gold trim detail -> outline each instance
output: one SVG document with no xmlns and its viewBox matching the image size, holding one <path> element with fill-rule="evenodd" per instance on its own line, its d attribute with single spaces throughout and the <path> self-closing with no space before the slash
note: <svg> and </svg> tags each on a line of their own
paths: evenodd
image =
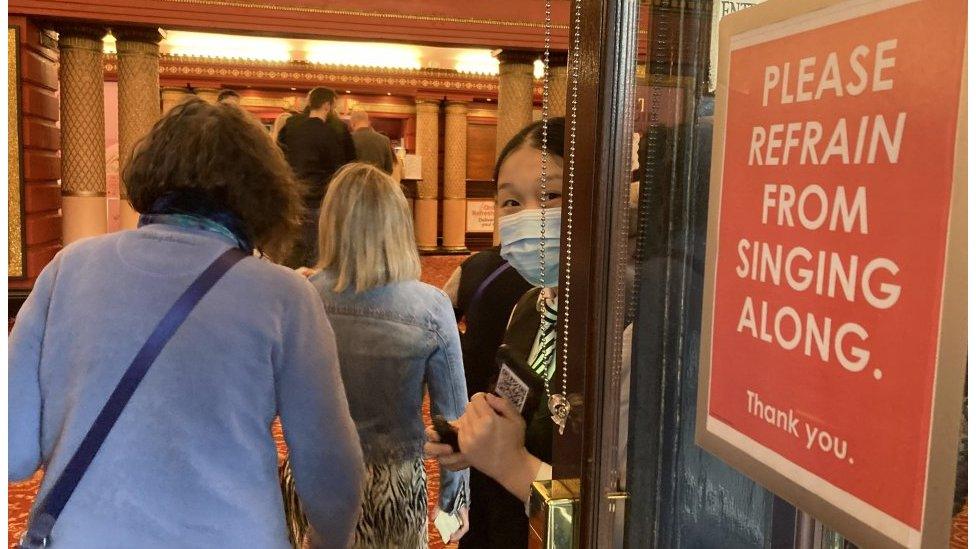
<svg viewBox="0 0 976 549">
<path fill-rule="evenodd" d="M 234 78 L 287 81 L 300 81 L 304 83 L 364 85 L 425 88 L 491 94 L 498 93 L 498 77 L 493 75 L 472 74 L 440 69 L 421 69 L 417 70 L 285 62 L 250 61 L 239 59 L 217 59 L 189 56 L 162 55 L 160 59 L 159 74 L 163 77 Z M 114 54 L 106 54 L 104 68 L 107 74 L 116 74 L 118 70 L 118 57 Z M 541 87 L 536 91 L 541 94 Z"/>
<path fill-rule="evenodd" d="M 20 104 L 18 46 L 18 28 L 8 26 L 8 244 L 8 277 L 25 277 L 22 220 L 23 189 L 22 185 L 20 127 Z"/>
<path fill-rule="evenodd" d="M 162 0 L 166 2 L 179 4 L 236 8 L 257 9 L 284 12 L 329 15 L 351 16 L 412 21 L 492 25 L 527 28 L 544 28 L 545 24 L 541 22 L 506 20 L 499 20 L 478 18 L 401 14 L 362 10 L 322 8 L 303 6 L 293 6 L 274 4 L 263 4 L 251 2 L 227 0 Z M 553 24 L 552 29 L 569 30 L 569 24 Z"/>
<path fill-rule="evenodd" d="M 107 193 L 96 191 L 62 191 L 61 196 L 64 197 L 79 197 L 83 198 L 94 197 L 105 197 Z"/>
</svg>

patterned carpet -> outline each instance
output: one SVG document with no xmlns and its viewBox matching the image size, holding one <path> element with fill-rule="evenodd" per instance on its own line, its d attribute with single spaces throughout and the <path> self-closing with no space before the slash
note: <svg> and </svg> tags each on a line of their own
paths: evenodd
<svg viewBox="0 0 976 549">
<path fill-rule="evenodd" d="M 18 538 L 25 526 L 28 513 L 43 474 L 39 471 L 33 478 L 26 482 L 8 484 L 8 538 L 11 549 L 15 547 Z M 460 256 L 428 256 L 423 258 L 423 281 L 441 287 L 453 271 L 464 258 Z M 951 549 L 963 549 L 967 548 L 968 532 L 968 507 L 964 507 L 963 511 L 955 517 L 952 530 Z M 429 500 L 431 507 L 437 500 L 439 473 L 435 462 L 426 462 L 430 495 Z M 287 455 L 287 448 L 283 441 L 280 430 L 276 424 L 272 432 L 278 445 L 280 458 Z M 445 547 L 434 528 L 430 524 L 430 548 L 441 549 Z M 429 422 L 429 412 L 425 401 L 424 410 L 425 422 Z"/>
<path fill-rule="evenodd" d="M 20 535 L 24 530 L 29 512 L 43 475 L 39 471 L 31 480 L 18 483 L 8 483 L 8 537 L 10 549 L 15 548 Z M 464 258 L 463 256 L 427 256 L 422 258 L 423 270 L 421 280 L 439 287 L 445 283 L 451 274 Z M 428 485 L 430 488 L 429 503 L 432 507 L 438 499 L 439 472 L 435 462 L 427 462 Z M 279 457 L 283 459 L 287 454 L 287 449 L 277 422 L 272 430 L 279 450 Z M 445 547 L 432 523 L 429 527 L 430 549 L 441 549 Z M 429 423 L 429 411 L 425 400 L 424 409 L 425 423 Z M 8 329 L 12 325 L 8 322 Z"/>
</svg>

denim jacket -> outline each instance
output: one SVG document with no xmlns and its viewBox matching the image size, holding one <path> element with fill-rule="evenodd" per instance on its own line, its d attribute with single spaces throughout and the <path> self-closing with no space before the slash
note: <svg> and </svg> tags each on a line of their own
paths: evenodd
<svg viewBox="0 0 976 549">
<path fill-rule="evenodd" d="M 340 293 L 334 292 L 335 276 L 328 272 L 320 272 L 310 280 L 320 295 L 336 336 L 340 368 L 352 415 L 359 434 L 366 462 L 375 464 L 421 458 L 425 437 L 421 411 L 425 389 L 429 394 L 432 414 L 440 414 L 450 421 L 463 415 L 467 400 L 467 394 L 458 331 L 451 302 L 443 292 L 432 286 L 416 281 L 400 282 L 358 293 L 348 289 Z M 449 513 L 468 503 L 468 471 L 453 472 L 442 468 L 440 474 L 441 488 L 440 507 Z"/>
</svg>

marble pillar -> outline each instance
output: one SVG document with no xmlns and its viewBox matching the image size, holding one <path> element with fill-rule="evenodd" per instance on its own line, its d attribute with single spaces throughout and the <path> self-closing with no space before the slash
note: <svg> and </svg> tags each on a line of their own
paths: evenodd
<svg viewBox="0 0 976 549">
<path fill-rule="evenodd" d="M 496 156 L 500 153 L 511 138 L 523 128 L 532 122 L 533 100 L 533 62 L 538 57 L 538 53 L 513 50 L 504 50 L 498 54 L 499 66 L 498 119 L 496 137 Z"/>
<path fill-rule="evenodd" d="M 102 39 L 105 34 L 104 28 L 80 26 L 60 27 L 58 44 L 60 57 L 59 69 L 61 141 L 63 240 L 66 245 L 81 238 L 103 234 L 107 231 L 105 136 Z"/>
<path fill-rule="evenodd" d="M 137 228 L 138 215 L 128 200 L 123 173 L 136 143 L 149 132 L 160 116 L 159 57 L 159 42 L 162 37 L 158 30 L 146 28 L 122 28 L 113 30 L 116 40 L 118 63 L 118 95 L 120 194 L 120 221 L 122 230 Z"/>
<path fill-rule="evenodd" d="M 448 101 L 445 110 L 444 191 L 442 204 L 443 220 L 443 249 L 448 252 L 466 252 L 467 248 L 465 243 L 466 231 L 466 176 L 467 154 L 467 101 Z"/>
<path fill-rule="evenodd" d="M 416 153 L 420 157 L 422 179 L 418 185 L 414 210 L 415 230 L 418 247 L 421 252 L 432 252 L 437 250 L 438 214 L 438 180 L 439 118 L 440 102 L 435 100 L 418 99 L 416 113 Z"/>
</svg>

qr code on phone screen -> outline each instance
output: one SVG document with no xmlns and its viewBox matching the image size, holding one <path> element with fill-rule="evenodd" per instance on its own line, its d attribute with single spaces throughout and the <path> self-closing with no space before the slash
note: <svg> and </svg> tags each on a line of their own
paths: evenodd
<svg viewBox="0 0 976 549">
<path fill-rule="evenodd" d="M 500 370 L 494 392 L 499 396 L 505 398 L 521 413 L 523 409 L 529 393 L 529 386 L 520 379 L 507 365 L 503 365 Z"/>
</svg>

